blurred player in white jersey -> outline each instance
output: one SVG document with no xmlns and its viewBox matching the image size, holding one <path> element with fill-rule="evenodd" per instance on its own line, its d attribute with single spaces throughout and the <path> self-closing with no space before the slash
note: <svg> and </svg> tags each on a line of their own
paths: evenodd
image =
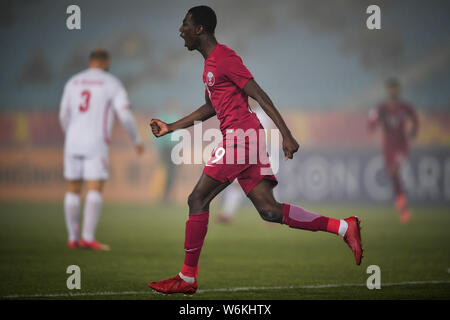
<svg viewBox="0 0 450 320">
<path fill-rule="evenodd" d="M 143 144 L 137 130 L 126 91 L 119 80 L 108 72 L 110 61 L 108 52 L 102 49 L 97 49 L 90 54 L 89 68 L 73 76 L 65 85 L 60 107 L 59 117 L 62 128 L 65 134 L 64 155 L 64 176 L 68 183 L 64 201 L 65 220 L 68 232 L 68 248 L 86 248 L 96 250 L 109 250 L 109 246 L 99 243 L 95 237 L 95 231 L 100 217 L 102 204 L 102 192 L 104 183 L 108 178 L 108 170 L 109 160 L 108 153 L 110 137 L 114 122 L 114 115 L 117 116 L 131 137 L 138 155 L 142 154 L 144 150 Z M 80 194 L 83 180 L 86 182 L 87 190 L 84 207 L 84 216 L 82 230 L 80 239 L 79 221 L 81 204 Z"/>
</svg>

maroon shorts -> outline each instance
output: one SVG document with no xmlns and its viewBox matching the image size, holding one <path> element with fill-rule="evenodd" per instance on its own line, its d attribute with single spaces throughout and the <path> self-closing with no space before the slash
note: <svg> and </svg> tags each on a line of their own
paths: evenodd
<svg viewBox="0 0 450 320">
<path fill-rule="evenodd" d="M 263 133 L 250 136 L 238 136 L 233 138 L 225 137 L 219 146 L 214 149 L 211 159 L 205 165 L 203 172 L 210 177 L 221 182 L 233 182 L 236 177 L 246 195 L 263 179 L 269 180 L 274 187 L 279 183 L 272 171 L 266 149 L 265 141 L 264 128 Z"/>
</svg>

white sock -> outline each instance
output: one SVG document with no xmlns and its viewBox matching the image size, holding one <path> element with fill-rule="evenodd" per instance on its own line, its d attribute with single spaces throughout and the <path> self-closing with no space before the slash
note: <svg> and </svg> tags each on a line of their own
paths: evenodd
<svg viewBox="0 0 450 320">
<path fill-rule="evenodd" d="M 340 222 L 338 233 L 340 236 L 344 236 L 348 228 L 348 223 L 344 220 L 341 219 Z"/>
<path fill-rule="evenodd" d="M 95 233 L 98 222 L 101 214 L 102 202 L 102 195 L 99 191 L 93 190 L 89 190 L 86 196 L 84 210 L 84 217 L 82 235 L 83 239 L 89 242 L 95 240 Z"/>
<path fill-rule="evenodd" d="M 184 280 L 186 282 L 190 284 L 194 283 L 195 281 L 195 277 L 189 277 L 184 275 L 180 272 L 179 274 L 180 278 Z"/>
<path fill-rule="evenodd" d="M 79 239 L 79 228 L 80 202 L 80 195 L 75 193 L 70 192 L 66 192 L 64 200 L 64 210 L 65 218 L 69 241 L 75 241 Z"/>
</svg>

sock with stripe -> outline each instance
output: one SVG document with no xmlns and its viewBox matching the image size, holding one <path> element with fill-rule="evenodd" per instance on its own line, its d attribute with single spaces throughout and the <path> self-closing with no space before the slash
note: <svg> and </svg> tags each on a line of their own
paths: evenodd
<svg viewBox="0 0 450 320">
<path fill-rule="evenodd" d="M 282 224 L 285 224 L 292 228 L 308 230 L 313 231 L 324 231 L 336 234 L 344 237 L 346 230 L 347 232 L 348 225 L 346 221 L 327 217 L 308 211 L 303 208 L 287 204 L 283 204 L 283 213 Z"/>
</svg>

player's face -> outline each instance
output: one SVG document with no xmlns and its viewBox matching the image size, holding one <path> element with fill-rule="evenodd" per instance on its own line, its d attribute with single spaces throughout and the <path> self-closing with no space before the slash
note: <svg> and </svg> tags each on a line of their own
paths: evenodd
<svg viewBox="0 0 450 320">
<path fill-rule="evenodd" d="M 185 41 L 185 47 L 187 47 L 189 51 L 195 50 L 198 46 L 198 36 L 196 32 L 196 28 L 193 22 L 190 14 L 188 13 L 183 20 L 183 22 L 180 28 L 179 29 L 180 33 L 180 37 L 182 37 Z"/>
<path fill-rule="evenodd" d="M 397 99 L 399 96 L 400 92 L 400 88 L 397 86 L 391 86 L 387 88 L 389 97 L 392 99 Z"/>
</svg>

